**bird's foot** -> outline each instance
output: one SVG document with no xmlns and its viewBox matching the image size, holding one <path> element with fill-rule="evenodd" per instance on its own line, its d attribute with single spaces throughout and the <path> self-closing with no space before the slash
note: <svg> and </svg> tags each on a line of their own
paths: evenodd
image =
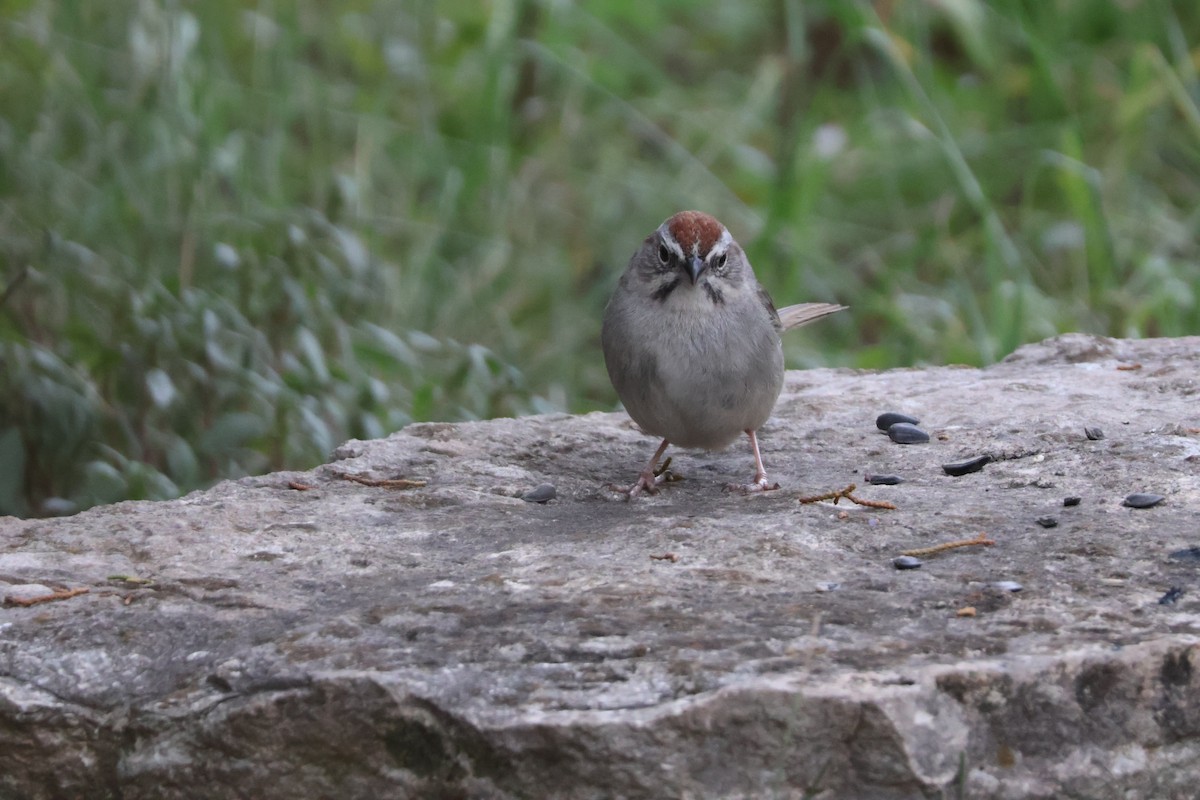
<svg viewBox="0 0 1200 800">
<path fill-rule="evenodd" d="M 755 476 L 752 482 L 747 484 L 737 484 L 735 483 L 727 484 L 726 491 L 747 494 L 777 490 L 781 487 L 779 483 L 769 483 L 765 474 L 760 474 Z"/>
<path fill-rule="evenodd" d="M 640 473 L 638 479 L 631 487 L 621 487 L 610 483 L 608 489 L 631 498 L 643 492 L 649 495 L 656 495 L 658 491 L 658 486 L 667 483 L 683 480 L 682 477 L 670 471 L 671 458 L 669 457 L 656 470 L 648 467 Z"/>
</svg>

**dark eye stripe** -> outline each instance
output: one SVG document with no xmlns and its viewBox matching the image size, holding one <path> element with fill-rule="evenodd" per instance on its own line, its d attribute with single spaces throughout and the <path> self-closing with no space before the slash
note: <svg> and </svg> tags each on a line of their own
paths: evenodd
<svg viewBox="0 0 1200 800">
<path fill-rule="evenodd" d="M 669 282 L 663 284 L 651 294 L 651 299 L 661 302 L 663 301 L 675 290 L 681 281 L 677 278 Z"/>
</svg>

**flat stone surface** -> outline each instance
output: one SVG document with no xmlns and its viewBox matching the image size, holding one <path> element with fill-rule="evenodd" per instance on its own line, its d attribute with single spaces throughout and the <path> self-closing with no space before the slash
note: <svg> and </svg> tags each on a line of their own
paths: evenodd
<svg viewBox="0 0 1200 800">
<path fill-rule="evenodd" d="M 0 597 L 21 584 L 90 592 L 34 605 L 0 607 L 0 798 L 375 797 L 1194 798 L 1200 763 L 1200 561 L 1167 556 L 1200 543 L 1200 337 L 1131 341 L 1069 335 L 1026 347 L 992 368 L 794 371 L 760 439 L 769 473 L 784 488 L 754 496 L 721 491 L 754 471 L 745 440 L 724 452 L 669 451 L 683 479 L 654 496 L 622 501 L 605 484 L 630 484 L 657 444 L 621 414 L 555 415 L 475 423 L 414 425 L 380 442 L 348 442 L 316 470 L 242 479 L 171 502 L 119 504 L 56 520 L 0 519 Z M 883 411 L 908 412 L 932 438 L 928 444 L 896 445 L 874 426 Z M 897 571 L 891 561 L 902 552 L 984 535 L 995 544 L 925 554 L 921 569 Z M 797 502 L 852 484 L 859 498 L 893 502 L 896 511 L 840 502 Z M 983 454 L 995 459 L 978 472 L 950 478 L 941 466 Z M 347 478 L 427 480 L 417 489 L 365 485 Z M 1122 507 L 1133 491 L 1165 495 L 1153 509 Z M 521 495 L 546 482 L 557 490 L 548 504 L 524 502 Z M 899 485 L 868 486 L 868 473 L 897 473 Z M 1102 427 L 1105 439 L 1088 440 L 1084 427 Z M 1172 603 L 1158 602 L 1173 586 L 1184 590 Z"/>
</svg>

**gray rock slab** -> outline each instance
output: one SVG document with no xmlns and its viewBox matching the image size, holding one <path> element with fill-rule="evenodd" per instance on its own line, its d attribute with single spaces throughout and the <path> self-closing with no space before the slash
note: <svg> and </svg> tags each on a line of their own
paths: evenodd
<svg viewBox="0 0 1200 800">
<path fill-rule="evenodd" d="M 1021 349 L 991 368 L 794 371 L 760 440 L 776 491 L 750 496 L 722 491 L 754 471 L 744 440 L 725 452 L 674 451 L 672 470 L 685 477 L 654 496 L 623 501 L 606 484 L 629 484 L 657 444 L 618 412 L 410 426 L 384 440 L 348 442 L 318 469 L 237 480 L 167 503 L 124 503 L 54 520 L 0 520 L 0 597 L 19 585 L 89 592 L 0 610 L 0 798 L 541 798 L 1195 798 L 1200 774 L 1200 561 L 1170 555 L 1200 545 L 1200 338 L 1129 341 L 1070 334 Z M 911 413 L 932 436 L 928 444 L 896 446 L 873 423 L 883 410 Z M 895 555 L 981 535 L 995 542 L 923 555 L 921 569 L 896 571 Z M 840 501 L 798 502 L 852 484 L 861 499 L 893 502 L 895 511 Z M 950 478 L 940 465 L 987 454 L 995 459 L 978 472 Z M 1167 500 L 1148 510 L 1120 505 L 1131 492 L 1161 493 Z M 544 505 L 520 499 L 540 484 L 554 484 L 557 497 Z M 871 472 L 900 474 L 898 486 L 868 486 Z M 353 480 L 425 480 L 425 486 L 367 485 Z M 1105 439 L 1088 440 L 1084 426 L 1103 428 Z"/>
</svg>

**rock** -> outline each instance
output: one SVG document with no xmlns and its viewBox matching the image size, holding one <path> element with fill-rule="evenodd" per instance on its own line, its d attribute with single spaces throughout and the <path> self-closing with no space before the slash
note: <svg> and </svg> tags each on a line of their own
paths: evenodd
<svg viewBox="0 0 1200 800">
<path fill-rule="evenodd" d="M 657 444 L 621 414 L 557 415 L 469 423 L 412 425 L 384 440 L 346 443 L 332 462 L 310 471 L 240 479 L 166 503 L 122 503 L 58 520 L 0 520 L 0 596 L 22 584 L 90 588 L 90 592 L 33 606 L 0 608 L 0 798 L 386 798 L 780 797 L 1158 798 L 1193 797 L 1200 751 L 1200 637 L 1192 595 L 1159 606 L 1163 588 L 1194 583 L 1195 562 L 1166 555 L 1192 551 L 1199 492 L 1184 459 L 1200 454 L 1193 423 L 1200 338 L 1127 341 L 1072 335 L 1034 345 L 987 369 L 793 372 L 760 441 L 777 492 L 742 495 L 721 491 L 754 469 L 744 439 L 725 452 L 670 451 L 684 480 L 633 502 L 613 501 L 608 482 L 627 483 Z M 882 397 L 936 398 L 938 439 L 920 448 L 883 448 L 866 425 Z M 796 496 L 842 489 L 863 463 L 879 461 L 910 478 L 893 509 L 796 503 Z M 975 536 L 984 530 L 995 546 L 949 550 L 908 573 L 891 567 L 895 553 Z M 1024 513 L 1066 496 L 1088 496 L 1052 534 L 1024 522 Z M 942 464 L 961 452 L 989 452 L 997 459 L 970 481 L 939 480 Z M 1129 486 L 1153 486 L 1171 499 L 1149 513 L 1116 513 Z M 558 498 L 549 506 L 521 502 L 517 495 L 553 474 Z M 1080 418 L 1123 434 L 1099 449 L 1078 435 Z M 366 486 L 341 476 L 424 478 L 425 486 Z M 1022 584 L 1023 592 L 963 592 L 1001 580 Z M 1143 363 L 1135 379 L 1116 364 Z"/>
<path fill-rule="evenodd" d="M 5 604 L 16 604 L 35 603 L 54 595 L 56 590 L 46 585 L 35 583 L 16 584 L 12 585 L 0 581 L 0 590 Z"/>
</svg>

